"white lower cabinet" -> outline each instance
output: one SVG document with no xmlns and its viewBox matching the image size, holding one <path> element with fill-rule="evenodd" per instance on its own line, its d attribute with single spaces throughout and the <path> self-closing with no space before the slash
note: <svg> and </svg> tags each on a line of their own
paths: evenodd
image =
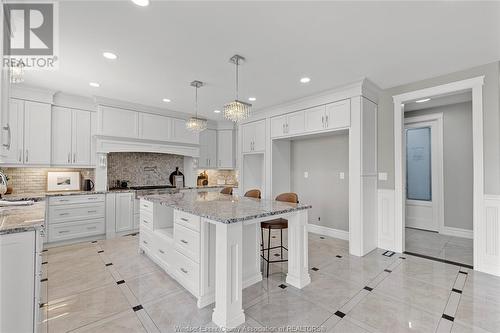
<svg viewBox="0 0 500 333">
<path fill-rule="evenodd" d="M 51 243 L 63 241 L 77 240 L 83 238 L 105 234 L 105 198 L 103 194 L 90 194 L 86 195 L 74 195 L 55 197 L 49 197 L 47 205 L 47 213 L 48 242 Z"/>
<path fill-rule="evenodd" d="M 106 221 L 106 238 L 115 238 L 117 235 L 129 233 L 138 229 L 140 224 L 139 207 L 139 202 L 135 197 L 135 192 L 117 192 L 119 193 L 110 192 L 106 194 L 106 207 L 105 211 Z"/>
<path fill-rule="evenodd" d="M 23 232 L 0 235 L 0 332 L 37 332 L 39 324 L 43 319 L 39 315 L 40 308 L 41 270 L 41 242 L 40 231 L 32 230 Z"/>
</svg>

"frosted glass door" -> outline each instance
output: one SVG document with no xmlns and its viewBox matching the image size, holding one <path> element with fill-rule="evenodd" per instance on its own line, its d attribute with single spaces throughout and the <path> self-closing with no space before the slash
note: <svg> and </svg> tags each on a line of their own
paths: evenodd
<svg viewBox="0 0 500 333">
<path fill-rule="evenodd" d="M 406 129 L 406 156 L 407 198 L 409 200 L 432 201 L 432 177 L 431 154 L 431 127 L 423 127 L 421 128 L 410 128 Z"/>
</svg>

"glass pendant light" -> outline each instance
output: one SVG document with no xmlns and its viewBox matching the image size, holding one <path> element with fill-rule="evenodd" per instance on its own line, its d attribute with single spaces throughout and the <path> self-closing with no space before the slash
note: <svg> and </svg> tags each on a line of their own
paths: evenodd
<svg viewBox="0 0 500 333">
<path fill-rule="evenodd" d="M 236 65 L 236 96 L 235 100 L 231 102 L 224 105 L 224 116 L 225 118 L 234 122 L 240 122 L 246 119 L 250 116 L 251 108 L 251 104 L 238 100 L 238 92 L 239 84 L 238 69 L 240 64 L 246 59 L 239 55 L 235 55 L 230 58 L 230 62 Z"/>
<path fill-rule="evenodd" d="M 195 87 L 195 116 L 190 118 L 186 121 L 186 128 L 191 131 L 196 132 L 200 132 L 206 129 L 207 127 L 207 119 L 199 118 L 198 115 L 198 88 L 202 87 L 204 85 L 203 82 L 195 80 L 195 81 L 191 82 L 190 85 L 191 86 Z"/>
</svg>

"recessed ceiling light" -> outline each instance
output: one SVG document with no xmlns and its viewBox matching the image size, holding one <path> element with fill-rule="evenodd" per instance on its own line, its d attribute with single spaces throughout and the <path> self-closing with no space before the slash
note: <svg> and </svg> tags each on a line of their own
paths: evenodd
<svg viewBox="0 0 500 333">
<path fill-rule="evenodd" d="M 426 98 L 424 99 L 423 99 L 415 101 L 417 103 L 422 103 L 430 101 L 430 98 Z"/>
<path fill-rule="evenodd" d="M 308 83 L 312 80 L 308 77 L 304 77 L 300 79 L 300 82 L 303 83 Z"/>
<path fill-rule="evenodd" d="M 167 98 L 163 98 L 163 102 L 164 102 L 168 103 L 171 102 L 171 100 Z"/>
<path fill-rule="evenodd" d="M 220 113 L 222 111 L 218 110 L 214 110 L 214 113 Z"/>
<path fill-rule="evenodd" d="M 142 7 L 150 5 L 149 4 L 149 0 L 132 0 L 133 3 L 139 6 L 143 6 Z"/>
<path fill-rule="evenodd" d="M 256 101 L 256 98 L 254 97 L 249 97 L 248 100 L 251 101 Z"/>
<path fill-rule="evenodd" d="M 91 82 L 88 84 L 92 87 L 100 87 L 100 84 L 96 82 Z"/>
<path fill-rule="evenodd" d="M 117 55 L 111 52 L 103 52 L 103 56 L 108 59 L 113 60 L 117 59 Z"/>
</svg>

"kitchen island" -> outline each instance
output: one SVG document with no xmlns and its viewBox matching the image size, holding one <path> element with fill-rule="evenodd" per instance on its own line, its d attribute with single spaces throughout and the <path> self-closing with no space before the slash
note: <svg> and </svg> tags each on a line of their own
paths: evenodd
<svg viewBox="0 0 500 333">
<path fill-rule="evenodd" d="M 289 221 L 288 270 L 286 282 L 298 288 L 302 288 L 309 284 L 308 259 L 307 210 L 312 206 L 304 204 L 297 204 L 226 195 L 215 192 L 181 192 L 172 194 L 146 196 L 141 199 L 140 208 L 140 251 L 145 253 L 162 267 L 198 299 L 198 307 L 203 307 L 216 301 L 212 319 L 216 325 L 226 328 L 235 328 L 246 321 L 242 306 L 242 290 L 262 279 L 260 260 L 260 222 L 281 217 Z"/>
</svg>

